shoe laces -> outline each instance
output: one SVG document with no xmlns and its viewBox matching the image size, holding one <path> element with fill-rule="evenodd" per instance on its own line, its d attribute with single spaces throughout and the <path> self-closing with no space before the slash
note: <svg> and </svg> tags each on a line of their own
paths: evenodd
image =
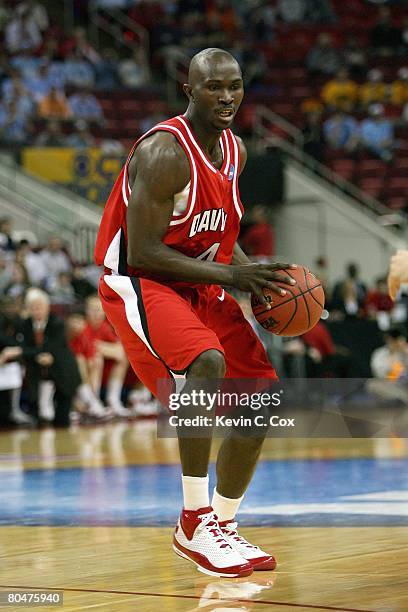
<svg viewBox="0 0 408 612">
<path fill-rule="evenodd" d="M 220 544 L 220 548 L 226 549 L 225 552 L 232 552 L 233 550 L 231 546 L 226 539 L 224 534 L 218 523 L 217 517 L 214 512 L 210 512 L 199 516 L 201 522 L 196 529 L 199 531 L 206 529 L 216 539 L 216 543 Z"/>
<path fill-rule="evenodd" d="M 223 527 L 223 531 L 230 537 L 235 541 L 244 546 L 253 549 L 259 549 L 259 547 L 255 545 L 250 544 L 244 537 L 240 536 L 237 532 L 237 522 L 231 522 Z"/>
</svg>

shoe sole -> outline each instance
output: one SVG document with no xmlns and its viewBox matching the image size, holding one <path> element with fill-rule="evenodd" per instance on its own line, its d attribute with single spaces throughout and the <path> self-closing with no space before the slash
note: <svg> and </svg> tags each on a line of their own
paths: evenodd
<svg viewBox="0 0 408 612">
<path fill-rule="evenodd" d="M 242 577 L 248 576 L 252 574 L 253 568 L 250 570 L 244 572 L 232 574 L 233 573 L 225 573 L 213 571 L 206 568 L 200 565 L 193 559 L 192 559 L 187 555 L 181 551 L 173 544 L 173 549 L 176 554 L 181 557 L 187 560 L 196 565 L 197 570 L 203 573 L 211 576 L 231 578 Z"/>
<path fill-rule="evenodd" d="M 257 564 L 252 566 L 254 571 L 272 571 L 276 569 L 277 565 L 277 564 L 276 560 L 266 560 L 268 561 L 263 561 Z"/>
</svg>

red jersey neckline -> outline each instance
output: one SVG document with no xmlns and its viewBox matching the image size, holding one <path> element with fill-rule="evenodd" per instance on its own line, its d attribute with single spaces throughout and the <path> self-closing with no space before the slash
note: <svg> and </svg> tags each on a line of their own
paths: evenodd
<svg viewBox="0 0 408 612">
<path fill-rule="evenodd" d="M 211 159 L 210 159 L 197 139 L 194 134 L 193 127 L 191 123 L 184 114 L 177 117 L 183 119 L 186 123 L 191 134 L 190 136 L 193 141 L 196 145 L 199 150 L 207 163 L 211 168 L 215 172 L 220 174 L 224 177 L 228 175 L 226 174 L 227 170 L 226 166 L 227 153 L 224 147 L 228 147 L 228 139 L 225 133 L 225 143 L 222 142 L 223 134 L 227 130 L 223 130 L 219 139 L 218 143 L 219 143 L 222 155 L 222 162 L 220 170 L 213 164 Z"/>
</svg>

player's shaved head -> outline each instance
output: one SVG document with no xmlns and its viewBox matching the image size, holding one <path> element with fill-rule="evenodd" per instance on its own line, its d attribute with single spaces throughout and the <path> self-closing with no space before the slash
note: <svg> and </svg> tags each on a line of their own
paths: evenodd
<svg viewBox="0 0 408 612">
<path fill-rule="evenodd" d="M 235 58 L 227 51 L 217 48 L 207 48 L 193 56 L 189 67 L 188 80 L 190 86 L 193 87 L 207 79 L 212 78 L 221 65 L 228 65 L 236 69 L 241 77 L 241 69 Z"/>
</svg>

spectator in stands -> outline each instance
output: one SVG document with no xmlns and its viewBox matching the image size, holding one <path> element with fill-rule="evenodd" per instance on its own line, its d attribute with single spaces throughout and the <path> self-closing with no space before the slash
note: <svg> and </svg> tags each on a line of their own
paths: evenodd
<svg viewBox="0 0 408 612">
<path fill-rule="evenodd" d="M 277 7 L 278 13 L 280 17 L 284 22 L 289 24 L 296 23 L 301 23 L 305 21 L 306 15 L 307 6 L 305 0 L 278 0 Z"/>
<path fill-rule="evenodd" d="M 347 265 L 345 278 L 336 283 L 333 290 L 331 308 L 332 311 L 336 310 L 351 316 L 355 316 L 362 313 L 362 307 L 366 296 L 367 290 L 365 285 L 359 278 L 359 270 L 358 265 L 352 262 Z"/>
<path fill-rule="evenodd" d="M 14 251 L 16 247 L 13 239 L 12 238 L 12 232 L 11 219 L 8 217 L 2 217 L 0 220 L 0 250 L 5 251 Z"/>
<path fill-rule="evenodd" d="M 391 84 L 390 89 L 390 101 L 393 105 L 398 106 L 402 106 L 408 102 L 408 67 L 403 67 L 398 70 L 398 78 Z"/>
<path fill-rule="evenodd" d="M 32 424 L 31 418 L 20 409 L 20 400 L 23 377 L 23 373 L 20 361 L 22 351 L 18 339 L 19 339 L 22 321 L 19 315 L 19 305 L 17 301 L 11 298 L 5 298 L 1 301 L 0 308 L 0 422 L 9 425 L 12 423 L 20 425 L 27 425 Z"/>
<path fill-rule="evenodd" d="M 392 311 L 394 307 L 394 303 L 389 296 L 388 293 L 387 279 L 382 277 L 377 280 L 375 289 L 369 290 L 364 302 L 364 308 L 366 313 L 369 318 L 376 318 L 379 312 L 384 312 L 388 313 Z"/>
<path fill-rule="evenodd" d="M 97 90 L 111 91 L 120 88 L 121 85 L 118 73 L 118 55 L 115 49 L 111 48 L 106 48 L 101 51 L 100 60 L 94 65 L 95 75 L 95 86 Z"/>
<path fill-rule="evenodd" d="M 18 103 L 17 99 L 13 99 L 0 106 L 0 140 L 6 144 L 27 144 L 30 140 L 32 129 L 32 125 L 26 116 L 19 112 Z"/>
<path fill-rule="evenodd" d="M 22 344 L 24 361 L 26 365 L 28 390 L 31 408 L 33 416 L 53 420 L 54 425 L 66 427 L 70 425 L 70 411 L 76 390 L 81 382 L 76 361 L 67 344 L 64 323 L 50 312 L 49 296 L 40 289 L 32 288 L 27 292 L 26 301 L 26 306 L 28 317 L 24 322 L 22 328 L 23 340 Z"/>
<path fill-rule="evenodd" d="M 357 100 L 358 90 L 358 86 L 354 81 L 350 79 L 346 68 L 341 68 L 338 72 L 335 77 L 327 82 L 322 89 L 321 96 L 328 108 L 332 110 L 341 110 L 349 113 L 353 108 Z"/>
<path fill-rule="evenodd" d="M 241 241 L 244 250 L 250 257 L 258 259 L 267 259 L 273 256 L 275 251 L 274 242 L 274 235 L 273 228 L 269 220 L 266 207 L 261 205 L 257 205 L 252 209 L 251 216 L 252 224 L 245 233 Z"/>
<path fill-rule="evenodd" d="M 14 102 L 17 115 L 19 118 L 26 119 L 32 115 L 35 107 L 33 98 L 31 94 L 25 86 L 19 74 L 14 72 L 12 77 L 9 81 L 8 78 L 3 84 L 3 101 L 6 106 L 9 102 Z"/>
<path fill-rule="evenodd" d="M 37 113 L 40 118 L 47 119 L 56 119 L 65 120 L 71 117 L 72 112 L 64 93 L 58 90 L 54 87 L 51 87 L 50 92 L 42 98 L 37 107 Z"/>
<path fill-rule="evenodd" d="M 37 69 L 30 72 L 29 76 L 24 76 L 24 85 L 30 93 L 33 98 L 37 103 L 50 93 L 51 88 L 54 83 L 50 73 L 50 65 L 47 63 L 43 63 Z M 63 89 L 60 86 L 59 89 Z"/>
<path fill-rule="evenodd" d="M 377 380 L 370 380 L 367 385 L 367 390 L 380 399 L 386 401 L 393 401 L 397 400 L 401 402 L 405 405 L 408 405 L 408 386 L 407 382 L 408 366 L 408 344 L 402 330 L 397 327 L 388 331 L 385 336 L 386 344 L 382 347 L 375 350 L 371 357 L 371 368 L 373 376 Z"/>
<path fill-rule="evenodd" d="M 388 162 L 392 161 L 393 157 L 392 151 L 394 143 L 394 134 L 392 122 L 384 117 L 384 107 L 380 104 L 375 104 L 369 107 L 369 117 L 363 120 L 360 126 L 360 138 L 363 145 L 372 153 L 384 161 Z"/>
<path fill-rule="evenodd" d="M 66 137 L 62 131 L 60 122 L 54 119 L 48 122 L 38 135 L 35 141 L 35 146 L 42 147 L 61 147 L 66 146 Z"/>
<path fill-rule="evenodd" d="M 324 137 L 329 147 L 334 150 L 339 149 L 343 149 L 349 153 L 355 151 L 359 143 L 358 132 L 358 123 L 352 116 L 348 115 L 342 111 L 337 111 L 324 122 Z"/>
<path fill-rule="evenodd" d="M 94 70 L 89 62 L 85 60 L 79 55 L 74 53 L 69 54 L 62 64 L 62 66 L 64 73 L 65 81 L 68 86 L 82 88 L 82 87 L 93 88 L 95 80 Z"/>
<path fill-rule="evenodd" d="M 53 281 L 47 284 L 47 289 L 52 304 L 61 305 L 65 306 L 74 304 L 76 302 L 75 293 L 71 283 L 72 278 L 70 274 L 62 271 Z"/>
<path fill-rule="evenodd" d="M 75 295 L 77 300 L 81 301 L 84 300 L 91 295 L 94 295 L 95 291 L 95 287 L 89 282 L 85 276 L 84 270 L 84 266 L 80 265 L 74 265 L 72 272 L 71 284 L 74 290 Z"/>
<path fill-rule="evenodd" d="M 30 285 L 38 286 L 42 286 L 46 278 L 47 273 L 47 269 L 44 264 L 41 252 L 36 252 L 31 246 L 27 239 L 23 239 L 18 243 L 16 250 L 16 261 L 22 264 L 26 270 L 28 275 Z"/>
<path fill-rule="evenodd" d="M 4 295 L 4 289 L 9 285 L 11 278 L 11 262 L 5 257 L 4 253 L 0 248 L 0 296 Z"/>
<path fill-rule="evenodd" d="M 11 21 L 6 25 L 5 32 L 5 46 L 9 54 L 16 54 L 20 52 L 27 51 L 34 53 L 38 50 L 42 42 L 42 35 L 37 23 L 32 17 L 31 13 L 28 7 L 23 4 L 18 6 L 15 11 L 15 15 Z"/>
<path fill-rule="evenodd" d="M 27 81 L 35 76 L 43 65 L 43 61 L 41 57 L 33 56 L 29 51 L 25 50 L 17 55 L 10 58 L 10 65 L 13 70 L 17 71 L 23 80 L 27 88 L 28 86 Z"/>
<path fill-rule="evenodd" d="M 48 29 L 49 25 L 49 19 L 47 11 L 45 6 L 41 3 L 36 0 L 24 0 L 23 5 L 28 14 L 28 20 L 35 23 L 39 30 L 43 33 Z"/>
<path fill-rule="evenodd" d="M 138 46 L 133 49 L 128 58 L 121 60 L 119 64 L 118 71 L 121 83 L 125 87 L 131 89 L 136 89 L 144 87 L 148 85 L 151 77 L 148 59 L 142 46 Z"/>
<path fill-rule="evenodd" d="M 371 47 L 376 54 L 383 56 L 389 56 L 398 51 L 402 44 L 402 31 L 393 25 L 391 11 L 389 7 L 384 6 L 379 9 L 379 15 L 378 20 L 374 27 L 371 30 L 369 35 Z"/>
<path fill-rule="evenodd" d="M 58 236 L 50 236 L 48 240 L 48 246 L 41 253 L 41 257 L 45 272 L 46 284 L 54 282 L 58 275 L 62 272 L 70 273 L 72 266 L 69 258 L 63 247 L 61 240 Z"/>
<path fill-rule="evenodd" d="M 86 121 L 98 121 L 99 123 L 103 122 L 104 118 L 102 109 L 96 97 L 87 89 L 84 87 L 75 94 L 69 97 L 69 105 L 73 116 L 77 119 L 82 119 Z"/>
<path fill-rule="evenodd" d="M 96 141 L 94 137 L 91 133 L 88 126 L 87 122 L 81 119 L 75 122 L 74 127 L 74 131 L 70 135 L 66 137 L 65 146 L 76 148 L 87 148 L 96 146 Z"/>
<path fill-rule="evenodd" d="M 307 56 L 306 61 L 307 67 L 310 73 L 315 74 L 320 74 L 326 76 L 331 76 L 339 71 L 341 64 L 341 58 L 339 52 L 334 48 L 332 38 L 328 33 L 320 33 L 314 46 L 310 50 Z"/>
<path fill-rule="evenodd" d="M 87 414 L 92 417 L 99 418 L 107 418 L 108 412 L 98 397 L 97 390 L 99 387 L 102 374 L 103 364 L 103 357 L 97 352 L 94 341 L 83 334 L 86 326 L 85 317 L 79 313 L 73 313 L 67 318 L 66 323 L 67 335 L 69 346 L 76 359 L 81 378 L 81 383 L 77 390 L 77 397 L 84 406 Z"/>
<path fill-rule="evenodd" d="M 357 79 L 362 77 L 366 74 L 367 64 L 367 53 L 365 48 L 360 44 L 359 39 L 355 36 L 349 36 L 345 46 L 343 49 L 343 56 L 344 62 L 352 79 Z"/>
<path fill-rule="evenodd" d="M 387 91 L 387 87 L 384 81 L 382 72 L 377 69 L 373 69 L 368 72 L 368 81 L 359 87 L 359 99 L 362 106 L 366 109 L 372 104 L 385 102 Z"/>
<path fill-rule="evenodd" d="M 11 278 L 9 283 L 4 289 L 4 295 L 12 298 L 16 299 L 23 296 L 29 287 L 29 280 L 27 272 L 24 266 L 20 263 L 13 261 L 11 269 Z"/>
<path fill-rule="evenodd" d="M 124 378 L 129 365 L 125 354 L 123 348 L 110 325 L 106 319 L 98 295 L 93 295 L 88 298 L 86 302 L 86 324 L 83 334 L 84 338 L 95 343 L 97 353 L 103 357 L 106 374 L 106 403 L 112 410 L 116 416 L 130 416 L 130 411 L 124 407 L 121 401 L 121 395 Z"/>
</svg>

